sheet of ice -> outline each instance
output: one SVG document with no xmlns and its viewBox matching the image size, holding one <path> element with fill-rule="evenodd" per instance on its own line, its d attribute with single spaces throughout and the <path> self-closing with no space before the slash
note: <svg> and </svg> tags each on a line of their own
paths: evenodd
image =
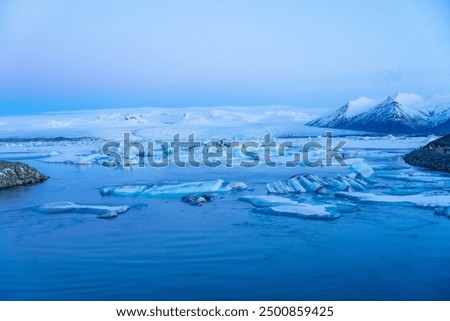
<svg viewBox="0 0 450 321">
<path fill-rule="evenodd" d="M 117 217 L 118 214 L 122 214 L 129 210 L 129 206 L 125 205 L 121 206 L 110 206 L 100 205 L 86 204 L 82 204 L 71 202 L 56 202 L 43 205 L 36 208 L 37 211 L 43 213 L 82 213 L 97 214 L 99 218 L 110 218 Z"/>
<path fill-rule="evenodd" d="M 284 216 L 301 218 L 310 219 L 323 219 L 327 220 L 340 218 L 342 216 L 340 214 L 331 212 L 328 210 L 333 206 L 329 205 L 314 205 L 303 203 L 297 205 L 281 205 L 269 207 L 259 207 L 254 209 L 253 211 L 260 213 L 271 215 L 280 216 Z"/>
<path fill-rule="evenodd" d="M 434 207 L 441 206 L 446 207 L 450 206 L 450 195 L 433 195 L 419 194 L 398 196 L 394 195 L 382 195 L 370 193 L 357 192 L 353 193 L 343 192 L 339 192 L 334 195 L 337 197 L 341 197 L 361 201 L 371 202 L 392 203 L 406 203 L 413 204 L 418 206 L 427 207 Z"/>
<path fill-rule="evenodd" d="M 267 207 L 283 205 L 296 205 L 300 204 L 300 203 L 284 197 L 272 195 L 250 195 L 246 196 L 243 196 L 238 199 L 241 201 L 247 202 L 249 203 L 256 207 Z"/>
<path fill-rule="evenodd" d="M 239 191 L 247 188 L 246 184 L 242 182 L 233 182 L 227 183 L 221 179 L 211 181 L 207 181 L 189 182 L 176 184 L 156 185 L 130 185 L 108 186 L 100 188 L 100 193 L 103 195 L 113 195 L 118 196 L 160 198 L 175 198 L 187 195 L 209 193 L 219 193 L 228 192 L 234 190 Z"/>
</svg>

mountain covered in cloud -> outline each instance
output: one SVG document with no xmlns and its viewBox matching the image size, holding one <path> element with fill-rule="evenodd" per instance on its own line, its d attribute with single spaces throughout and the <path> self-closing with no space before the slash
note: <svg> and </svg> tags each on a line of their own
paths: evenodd
<svg viewBox="0 0 450 321">
<path fill-rule="evenodd" d="M 348 102 L 343 106 L 332 112 L 310 121 L 305 125 L 312 126 L 344 129 L 359 130 L 386 133 L 400 133 L 404 134 L 425 133 L 436 133 L 438 134 L 450 132 L 450 94 L 436 95 L 429 97 L 423 97 L 419 95 L 408 93 L 398 93 L 383 99 L 374 99 L 363 97 Z"/>
</svg>

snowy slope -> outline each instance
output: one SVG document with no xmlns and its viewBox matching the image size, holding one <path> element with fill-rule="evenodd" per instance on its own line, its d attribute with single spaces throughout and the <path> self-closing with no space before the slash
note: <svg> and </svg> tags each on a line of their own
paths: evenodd
<svg viewBox="0 0 450 321">
<path fill-rule="evenodd" d="M 380 102 L 375 99 L 370 99 L 365 97 L 349 102 L 334 112 L 325 115 L 307 123 L 306 125 L 311 126 L 338 128 L 356 130 L 362 130 L 385 133 L 416 133 L 445 132 L 449 130 L 450 121 L 450 95 L 437 95 L 426 98 L 415 94 L 407 93 L 397 93 Z"/>
</svg>

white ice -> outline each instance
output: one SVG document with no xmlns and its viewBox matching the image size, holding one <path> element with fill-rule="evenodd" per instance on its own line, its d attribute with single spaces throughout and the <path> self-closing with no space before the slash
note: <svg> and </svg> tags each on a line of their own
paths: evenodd
<svg viewBox="0 0 450 321">
<path fill-rule="evenodd" d="M 358 160 L 354 162 L 353 162 L 350 160 L 346 160 L 347 164 L 349 164 L 349 169 L 354 172 L 361 175 L 362 177 L 367 178 L 368 178 L 373 175 L 374 171 L 370 166 L 363 161 L 362 160 Z"/>
<path fill-rule="evenodd" d="M 329 205 L 322 205 L 300 204 L 297 205 L 282 205 L 270 207 L 263 207 L 255 208 L 254 211 L 260 213 L 279 216 L 285 216 L 302 218 L 313 219 L 336 219 L 342 216 L 337 213 L 333 213 L 328 210 L 333 206 Z"/>
<path fill-rule="evenodd" d="M 211 181 L 207 181 L 189 182 L 177 184 L 153 185 L 132 185 L 106 186 L 101 188 L 100 193 L 104 195 L 129 196 L 132 197 L 137 196 L 142 197 L 169 198 L 195 194 L 210 193 L 218 193 L 227 192 L 235 190 L 242 190 L 247 188 L 246 184 L 242 182 L 233 182 L 227 183 L 221 179 Z"/>
<path fill-rule="evenodd" d="M 98 214 L 100 218 L 110 218 L 115 217 L 119 214 L 125 213 L 130 208 L 127 205 L 119 206 L 91 205 L 93 204 L 82 204 L 71 202 L 55 202 L 53 203 L 49 203 L 38 207 L 37 210 L 43 213 L 85 213 Z"/>
<path fill-rule="evenodd" d="M 288 198 L 272 195 L 249 195 L 247 196 L 243 196 L 239 198 L 239 200 L 250 203 L 251 204 L 256 207 L 267 207 L 283 205 L 298 205 L 299 203 Z"/>
<path fill-rule="evenodd" d="M 354 192 L 356 193 L 339 192 L 335 194 L 336 197 L 340 197 L 362 201 L 372 202 L 391 203 L 408 203 L 420 206 L 427 207 L 433 207 L 442 206 L 446 207 L 450 206 L 450 195 L 426 195 L 422 194 L 406 195 L 402 195 L 401 197 L 394 195 L 382 195 L 370 193 Z"/>
</svg>

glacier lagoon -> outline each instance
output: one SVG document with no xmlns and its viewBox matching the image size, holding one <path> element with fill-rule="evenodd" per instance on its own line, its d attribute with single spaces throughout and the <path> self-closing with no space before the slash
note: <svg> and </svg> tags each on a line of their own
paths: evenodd
<svg viewBox="0 0 450 321">
<path fill-rule="evenodd" d="M 447 216 L 450 199 L 450 175 L 410 167 L 402 161 L 402 155 L 429 142 L 437 137 L 377 135 L 333 129 L 334 134 L 347 141 L 343 153 L 348 164 L 367 163 L 374 171 L 373 175 L 360 181 L 347 178 L 352 171 L 335 163 L 328 167 L 268 167 L 263 164 L 253 168 L 219 167 L 180 168 L 172 165 L 164 168 L 108 168 L 97 165 L 106 157 L 99 152 L 103 141 L 120 138 L 127 132 L 143 142 L 153 138 L 168 140 L 177 132 L 184 138 L 193 131 L 199 139 L 260 140 L 270 131 L 276 141 L 291 140 L 298 146 L 310 141 L 323 142 L 324 129 L 303 126 L 311 116 L 298 111 L 267 108 L 250 109 L 217 107 L 212 109 L 147 109 L 54 113 L 0 119 L 0 123 L 9 124 L 0 130 L 0 159 L 26 162 L 51 178 L 41 184 L 0 191 L 0 299 L 5 300 L 450 300 L 450 220 Z M 295 153 L 295 148 L 286 150 L 286 156 L 273 159 L 281 165 Z M 288 193 L 267 196 L 269 188 L 277 193 L 287 188 Z M 195 197 L 180 201 L 192 189 Z M 319 150 L 312 152 L 313 159 L 324 155 Z M 317 187 L 323 182 L 330 184 L 325 188 Z"/>
<path fill-rule="evenodd" d="M 238 198 L 267 194 L 265 183 L 286 179 L 301 172 L 309 172 L 326 179 L 347 174 L 349 169 L 338 167 L 306 168 L 268 168 L 263 165 L 255 168 L 139 168 L 130 169 L 46 163 L 39 159 L 27 158 L 27 162 L 52 178 L 42 184 L 1 191 L 0 196 L 0 252 L 0 298 L 4 300 L 310 300 L 448 300 L 450 296 L 450 218 L 434 215 L 434 208 L 410 203 L 390 202 L 336 198 L 332 195 L 306 194 L 280 195 L 294 202 L 313 204 L 351 203 L 360 210 L 343 211 L 337 220 L 307 220 L 295 217 L 271 215 L 254 211 L 253 205 Z M 397 195 L 400 201 L 402 194 L 438 195 L 450 201 L 448 175 L 407 167 L 393 150 L 378 152 L 358 147 L 348 152 L 364 157 L 375 170 L 372 187 L 356 194 Z M 99 188 L 108 185 L 112 186 L 221 180 L 244 181 L 248 189 L 217 194 L 211 201 L 201 206 L 193 206 L 181 202 L 179 198 L 119 197 L 100 194 Z M 83 204 L 94 204 L 116 208 L 126 205 L 131 208 L 114 219 L 102 220 L 89 211 L 52 213 L 38 210 L 44 204 L 67 201 Z"/>
</svg>

